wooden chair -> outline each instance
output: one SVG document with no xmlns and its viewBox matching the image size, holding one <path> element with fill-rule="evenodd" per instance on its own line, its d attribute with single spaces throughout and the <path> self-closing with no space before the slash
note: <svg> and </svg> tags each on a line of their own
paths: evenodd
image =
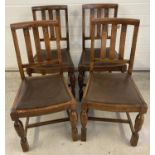
<svg viewBox="0 0 155 155">
<path fill-rule="evenodd" d="M 90 41 L 91 37 L 90 38 L 91 30 L 91 25 L 89 28 L 87 22 L 88 21 L 92 22 L 90 21 L 94 18 L 102 18 L 113 17 L 117 17 L 118 8 L 118 4 L 84 4 L 82 7 L 82 52 L 80 60 L 78 67 L 79 75 L 78 75 L 79 93 L 79 98 L 81 101 L 83 94 L 83 86 L 85 86 L 84 81 L 84 79 L 85 71 L 89 71 L 89 67 L 90 59 L 89 60 L 90 54 L 90 47 L 85 46 L 89 44 L 86 44 Z M 116 67 L 110 66 L 106 67 L 108 66 L 103 65 L 101 69 L 104 71 L 120 71 L 125 72 L 126 70 L 126 65 L 121 65 Z M 99 40 L 101 35 L 101 26 L 98 24 L 96 27 L 97 30 L 95 36 L 95 40 Z M 95 55 L 98 56 L 99 56 L 99 48 L 96 48 L 95 51 Z M 108 35 L 107 39 L 109 39 L 111 38 L 109 34 Z M 109 50 L 109 48 L 107 48 L 107 53 Z M 108 27 L 107 30 L 108 32 Z"/>
<path fill-rule="evenodd" d="M 33 20 L 53 20 L 57 19 L 59 22 L 60 28 L 59 30 L 61 43 L 65 44 L 63 45 L 65 46 L 61 48 L 62 56 L 63 71 L 66 72 L 68 72 L 68 77 L 69 75 L 70 82 L 69 86 L 71 86 L 72 92 L 72 93 L 75 97 L 75 84 L 76 80 L 74 72 L 74 65 L 71 58 L 70 53 L 69 35 L 68 18 L 68 10 L 67 5 L 50 5 L 46 6 L 36 6 L 32 7 Z M 51 42 L 56 40 L 55 34 L 53 29 L 51 27 L 50 30 L 50 40 Z M 37 73 L 40 71 L 36 71 L 32 69 L 28 69 L 27 72 L 30 77 L 32 73 Z M 43 50 L 42 48 L 42 56 L 44 59 L 45 52 L 44 48 Z M 44 38 L 40 38 L 41 43 L 43 40 L 44 42 Z M 61 24 L 61 20 L 62 21 L 64 20 L 65 23 Z M 46 73 L 46 67 L 44 73 L 45 75 Z M 63 33 L 64 32 L 66 33 Z"/>
<path fill-rule="evenodd" d="M 139 136 L 138 133 L 142 126 L 144 119 L 144 115 L 147 111 L 147 106 L 144 100 L 134 82 L 131 75 L 132 74 L 135 52 L 138 32 L 139 26 L 139 20 L 134 19 L 108 18 L 106 19 L 94 19 L 91 24 L 92 28 L 91 39 L 91 46 L 90 69 L 90 75 L 89 80 L 86 87 L 82 101 L 81 110 L 81 122 L 82 126 L 81 133 L 81 140 L 86 142 L 86 125 L 88 120 L 100 121 L 113 122 L 125 123 L 129 123 L 132 132 L 132 136 L 130 142 L 132 146 L 136 146 L 138 141 Z M 90 109 L 113 112 L 125 112 L 127 115 L 127 119 L 120 119 L 89 117 L 88 112 L 89 108 Z M 99 73 L 101 65 L 107 63 L 114 66 L 118 66 L 121 64 L 128 64 L 128 69 L 127 73 Z M 95 43 L 95 26 L 100 23 L 102 26 L 101 46 L 100 51 L 100 57 L 98 58 L 94 57 Z M 133 27 L 133 36 L 130 50 L 131 49 L 129 58 L 124 58 L 125 51 L 126 33 Z M 106 53 L 106 43 L 107 33 L 106 28 L 108 24 L 112 25 L 111 31 L 110 48 L 108 55 Z M 120 38 L 118 42 L 119 48 L 119 54 L 115 56 L 117 25 L 121 25 Z M 135 124 L 133 127 L 131 119 L 129 113 L 137 112 L 138 114 L 135 120 Z M 130 38 L 132 35 L 132 31 L 130 31 Z"/>
<path fill-rule="evenodd" d="M 29 147 L 26 136 L 28 128 L 36 127 L 48 124 L 57 123 L 67 121 L 71 121 L 72 131 L 72 135 L 73 141 L 77 141 L 77 130 L 76 125 L 78 117 L 76 111 L 76 103 L 74 98 L 68 87 L 65 83 L 63 76 L 62 62 L 61 55 L 60 42 L 59 25 L 58 21 L 54 21 L 50 20 L 51 21 L 41 21 L 25 22 L 21 23 L 11 24 L 11 28 L 17 59 L 18 65 L 22 81 L 12 107 L 10 116 L 14 122 L 15 129 L 21 140 L 21 145 L 24 152 L 29 150 Z M 68 117 L 55 120 L 50 120 L 50 121 L 34 123 L 29 124 L 29 117 L 39 116 L 52 113 L 59 112 L 67 109 Z M 32 77 L 25 77 L 24 70 L 28 68 L 35 70 L 44 71 L 44 67 L 47 67 L 47 73 L 51 75 L 43 75 Z M 56 57 L 52 55 L 50 43 L 50 39 L 48 31 L 49 27 L 55 31 L 56 45 Z M 23 30 L 25 41 L 26 52 L 28 61 L 29 62 L 25 63 L 22 56 L 24 48 L 20 46 L 22 41 L 19 37 L 19 36 Z M 45 59 L 42 58 L 41 51 L 40 37 L 39 37 L 42 32 L 44 36 L 44 41 L 46 49 L 45 52 Z M 24 127 L 20 119 L 26 117 L 26 123 Z M 33 54 L 36 53 L 36 57 L 37 61 L 34 60 Z M 33 47 L 33 42 L 35 45 L 36 51 L 34 52 Z"/>
</svg>

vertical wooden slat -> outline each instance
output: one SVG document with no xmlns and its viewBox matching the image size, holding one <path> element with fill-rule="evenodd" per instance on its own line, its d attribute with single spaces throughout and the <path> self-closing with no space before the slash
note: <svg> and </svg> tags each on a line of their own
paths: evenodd
<svg viewBox="0 0 155 155">
<path fill-rule="evenodd" d="M 114 9 L 114 17 L 117 17 L 118 11 L 118 4 Z"/>
<path fill-rule="evenodd" d="M 104 17 L 107 18 L 109 17 L 109 10 L 110 9 L 106 8 L 104 10 Z M 105 27 L 107 31 L 107 35 L 108 35 L 108 31 L 109 29 L 107 24 L 106 27 Z"/>
<path fill-rule="evenodd" d="M 29 63 L 32 64 L 30 63 L 34 63 L 33 55 L 32 52 L 32 48 L 30 36 L 29 30 L 30 29 L 27 28 L 23 29 L 25 41 L 27 53 Z"/>
<path fill-rule="evenodd" d="M 101 24 L 97 24 L 97 37 L 100 37 L 101 35 Z M 97 18 L 101 18 L 101 9 L 97 9 Z"/>
<path fill-rule="evenodd" d="M 46 20 L 46 14 L 45 10 L 41 10 L 41 12 L 42 20 Z"/>
<path fill-rule="evenodd" d="M 58 26 L 59 29 L 59 34 L 61 39 L 61 21 L 60 14 L 60 10 L 56 10 L 56 19 L 57 19 L 59 23 L 59 28 Z"/>
<path fill-rule="evenodd" d="M 67 45 L 67 49 L 69 50 L 70 49 L 69 38 L 69 31 L 68 18 L 68 9 L 66 7 L 65 11 L 65 15 L 66 23 L 66 31 Z"/>
<path fill-rule="evenodd" d="M 124 57 L 124 53 L 125 43 L 126 37 L 127 25 L 122 25 L 120 38 L 119 51 L 119 59 L 123 59 Z"/>
<path fill-rule="evenodd" d="M 109 10 L 110 9 L 106 8 L 104 10 L 104 17 L 109 17 Z"/>
<path fill-rule="evenodd" d="M 106 54 L 106 46 L 107 32 L 106 25 L 103 25 L 102 33 L 101 44 L 100 56 L 101 58 L 105 58 Z"/>
<path fill-rule="evenodd" d="M 45 43 L 46 53 L 47 60 L 51 60 L 51 54 L 50 41 L 48 30 L 48 28 L 49 27 L 45 26 L 43 28 L 44 39 Z"/>
<path fill-rule="evenodd" d="M 33 18 L 33 20 L 36 20 L 36 11 L 33 10 L 32 12 Z"/>
<path fill-rule="evenodd" d="M 62 65 L 61 51 L 60 48 L 61 50 L 60 45 L 60 37 L 59 30 L 59 26 L 55 26 L 56 36 L 56 41 L 58 54 L 58 60 L 60 65 Z"/>
<path fill-rule="evenodd" d="M 91 35 L 91 49 L 90 53 L 91 51 L 90 56 L 90 71 L 93 71 L 94 65 L 94 46 L 95 42 L 94 44 L 95 40 L 95 25 L 91 23 L 91 30 L 92 28 Z"/>
<path fill-rule="evenodd" d="M 91 28 L 92 30 L 91 25 L 92 27 L 91 22 L 93 18 L 94 20 L 94 13 L 95 15 L 94 9 L 90 9 L 90 38 L 91 36 Z M 95 32 L 95 31 L 94 30 L 94 32 Z"/>
<path fill-rule="evenodd" d="M 131 51 L 130 58 L 129 66 L 128 73 L 131 74 L 132 74 L 133 65 L 135 54 L 137 40 L 139 27 L 139 24 L 135 26 L 134 29 L 132 43 Z"/>
<path fill-rule="evenodd" d="M 42 62 L 41 48 L 39 35 L 38 28 L 37 27 L 33 27 L 33 32 L 35 44 L 35 46 L 37 54 L 37 58 L 38 62 Z"/>
<path fill-rule="evenodd" d="M 17 60 L 20 73 L 21 77 L 21 79 L 24 79 L 25 78 L 24 71 L 22 67 L 22 62 L 20 52 L 18 41 L 16 31 L 12 29 L 11 32 L 12 30 L 12 34 L 15 48 Z"/>
<path fill-rule="evenodd" d="M 54 31 L 54 27 L 52 26 L 50 26 L 50 32 L 51 38 L 55 38 Z M 53 12 L 50 8 L 50 10 L 48 10 L 49 15 L 49 19 L 52 20 L 53 20 Z"/>
<path fill-rule="evenodd" d="M 114 59 L 115 57 L 115 51 L 116 37 L 117 29 L 117 25 L 112 25 L 111 33 L 110 46 L 109 57 L 110 59 Z"/>
<path fill-rule="evenodd" d="M 85 48 L 85 32 L 86 34 L 85 29 L 85 21 L 86 23 L 85 18 L 85 9 L 83 7 L 82 12 L 82 33 L 83 41 L 82 39 L 83 43 L 82 41 L 83 45 L 83 52 Z"/>
</svg>

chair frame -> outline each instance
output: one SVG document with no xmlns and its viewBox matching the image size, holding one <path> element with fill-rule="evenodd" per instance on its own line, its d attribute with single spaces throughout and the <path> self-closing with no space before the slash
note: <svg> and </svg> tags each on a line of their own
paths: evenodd
<svg viewBox="0 0 155 155">
<path fill-rule="evenodd" d="M 56 67 L 50 68 L 49 72 L 47 73 L 57 73 L 61 76 L 66 88 L 66 90 L 71 98 L 71 100 L 67 102 L 61 103 L 59 105 L 55 104 L 47 107 L 36 108 L 24 109 L 16 109 L 17 99 L 22 86 L 22 82 L 21 84 L 16 97 L 13 104 L 10 115 L 12 120 L 14 121 L 14 126 L 17 133 L 21 140 L 21 145 L 23 152 L 29 151 L 29 147 L 27 139 L 27 130 L 30 128 L 36 127 L 44 125 L 69 121 L 71 122 L 72 132 L 72 137 L 73 141 L 76 141 L 78 137 L 77 138 L 78 135 L 76 126 L 78 118 L 76 111 L 76 102 L 70 90 L 64 80 L 63 77 L 62 72 L 63 74 L 61 55 L 60 43 L 59 26 L 59 22 L 50 20 L 51 21 L 38 21 L 26 22 L 11 24 L 11 30 L 13 38 L 16 54 L 19 69 L 22 81 L 26 78 L 25 76 L 24 69 L 31 68 L 35 69 L 36 68 L 42 69 L 42 65 L 55 64 L 56 64 Z M 30 38 L 29 29 L 32 28 L 35 39 L 35 42 L 36 50 L 38 58 L 39 58 L 39 51 L 41 50 L 39 44 L 40 44 L 38 32 L 38 26 L 42 27 L 44 35 L 46 48 L 47 52 L 47 56 L 50 50 L 49 41 L 48 27 L 52 26 L 55 28 L 56 36 L 56 40 L 58 55 L 57 61 L 53 60 L 49 60 L 49 59 L 45 61 L 40 60 L 40 62 L 36 63 L 34 61 L 32 53 L 31 41 Z M 69 117 L 63 118 L 41 122 L 29 124 L 29 119 L 30 117 L 39 116 L 43 115 L 58 112 L 66 109 L 68 116 Z M 25 39 L 26 49 L 27 54 L 28 58 L 28 64 L 23 64 L 22 61 L 18 41 L 16 30 L 20 30 L 18 29 L 23 30 L 23 31 Z M 26 116 L 26 120 L 25 127 L 24 126 L 20 119 L 21 118 L 25 118 Z"/>
<path fill-rule="evenodd" d="M 80 64 L 85 60 L 83 60 L 85 49 L 86 49 L 85 44 L 86 41 L 91 40 L 91 23 L 90 26 L 90 36 L 87 37 L 85 33 L 86 33 L 85 26 L 85 16 L 86 16 L 85 12 L 86 10 L 90 10 L 90 22 L 94 19 L 95 13 L 95 8 L 97 11 L 97 18 L 101 18 L 102 16 L 101 9 L 104 10 L 104 17 L 107 18 L 109 17 L 109 9 L 113 9 L 114 11 L 114 17 L 117 17 L 118 11 L 118 4 L 109 3 L 105 3 L 103 4 L 86 4 L 82 5 L 82 53 L 79 64 L 78 69 L 79 75 L 78 75 L 79 93 L 79 100 L 81 101 L 83 94 L 83 87 L 87 85 L 85 84 L 84 83 L 84 79 L 86 70 L 87 71 L 89 71 L 89 65 L 84 65 Z M 107 71 L 111 72 L 114 71 L 118 71 L 125 72 L 127 68 L 126 64 L 121 66 L 116 67 L 108 66 L 109 67 L 104 66 L 101 68 L 99 68 L 103 71 Z M 100 29 L 100 25 L 97 25 L 97 36 L 95 36 L 95 40 L 99 40 L 100 38 L 100 33 L 101 33 Z M 108 36 L 107 39 L 110 39 L 111 37 L 112 36 Z"/>
<path fill-rule="evenodd" d="M 32 9 L 33 20 L 36 21 L 37 19 L 38 21 L 36 12 L 41 12 L 41 16 L 42 20 L 48 20 L 45 11 L 47 11 L 49 16 L 49 19 L 52 20 L 54 19 L 54 17 L 58 20 L 60 27 L 59 31 L 60 35 L 60 40 L 62 41 L 66 41 L 67 47 L 67 51 L 71 61 L 71 66 L 65 65 L 63 65 L 63 70 L 64 72 L 68 72 L 68 74 L 70 82 L 69 86 L 71 87 L 72 93 L 75 97 L 75 87 L 76 81 L 74 65 L 71 58 L 70 53 L 69 33 L 68 18 L 68 9 L 67 5 L 47 5 L 43 6 L 33 6 Z M 61 32 L 61 16 L 60 11 L 65 11 L 66 32 L 66 36 L 64 37 L 62 37 Z M 55 41 L 55 38 L 53 29 L 51 29 L 51 35 L 50 39 L 51 41 Z M 27 72 L 27 73 L 30 77 L 32 73 L 37 73 L 36 71 L 28 69 Z M 43 41 L 45 40 L 42 38 L 40 38 L 41 43 Z M 57 12 L 56 13 L 56 15 L 54 15 L 53 11 Z M 45 70 L 43 74 L 46 74 L 46 70 Z"/>
<path fill-rule="evenodd" d="M 128 123 L 131 129 L 132 135 L 130 142 L 132 146 L 136 146 L 138 142 L 139 136 L 138 132 L 141 130 L 144 120 L 144 115 L 147 111 L 147 105 L 140 93 L 133 80 L 132 80 L 139 95 L 140 96 L 143 103 L 140 108 L 135 107 L 131 107 L 127 105 L 119 106 L 119 107 L 114 104 L 111 103 L 110 105 L 102 103 L 98 103 L 94 101 L 94 103 L 87 103 L 87 101 L 85 101 L 85 98 L 89 89 L 89 86 L 92 81 L 93 77 L 93 72 L 96 71 L 101 71 L 99 66 L 99 69 L 98 67 L 94 65 L 95 61 L 102 62 L 104 63 L 109 62 L 110 63 L 114 61 L 115 65 L 122 64 L 128 64 L 128 70 L 126 74 L 130 75 L 131 77 L 132 73 L 134 60 L 136 47 L 139 25 L 140 21 L 136 19 L 111 18 L 107 19 L 96 19 L 92 20 L 91 25 L 92 25 L 91 42 L 91 48 L 90 69 L 90 77 L 87 84 L 83 98 L 81 106 L 81 112 L 80 117 L 82 126 L 81 131 L 81 139 L 82 141 L 86 141 L 86 131 L 87 131 L 86 127 L 88 120 L 97 121 L 101 121 L 119 123 Z M 111 35 L 112 42 L 110 46 L 110 58 L 105 60 L 104 53 L 106 46 L 105 44 L 107 35 L 105 30 L 103 30 L 102 35 L 102 42 L 101 46 L 103 50 L 101 50 L 101 59 L 95 60 L 94 55 L 94 48 L 95 32 L 94 34 L 95 29 L 95 25 L 98 24 L 98 23 L 104 25 L 108 24 L 112 24 L 112 37 Z M 103 111 L 118 112 L 125 112 L 127 116 L 127 119 L 117 119 L 109 118 L 89 117 L 88 114 L 88 110 L 90 109 L 94 109 Z M 124 58 L 125 43 L 127 27 L 129 25 L 135 26 L 134 27 L 131 51 L 129 60 Z M 122 24 L 120 39 L 119 58 L 117 59 L 113 58 L 114 54 L 115 44 L 116 38 L 117 24 Z M 138 112 L 138 114 L 135 120 L 135 124 L 133 127 L 132 121 L 130 117 L 129 112 Z"/>
</svg>

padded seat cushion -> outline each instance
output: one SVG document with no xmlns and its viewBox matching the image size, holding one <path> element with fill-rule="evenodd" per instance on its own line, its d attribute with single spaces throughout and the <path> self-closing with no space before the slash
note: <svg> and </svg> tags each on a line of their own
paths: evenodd
<svg viewBox="0 0 155 155">
<path fill-rule="evenodd" d="M 83 56 L 81 58 L 80 64 L 83 65 L 89 65 L 90 61 L 90 51 L 91 49 L 90 48 L 86 48 L 84 52 L 83 50 Z M 100 56 L 100 49 L 96 48 L 95 47 L 94 54 L 95 58 L 99 58 Z M 109 48 L 106 48 L 106 57 L 110 56 L 109 55 Z M 117 52 L 115 50 L 115 56 L 117 59 L 118 55 Z"/>
<path fill-rule="evenodd" d="M 73 66 L 73 62 L 72 61 L 68 50 L 66 49 L 61 49 L 62 57 L 62 64 L 65 65 L 69 66 Z M 57 51 L 56 50 L 52 50 L 51 53 L 52 60 L 57 59 Z M 42 49 L 41 52 L 43 60 L 47 59 L 46 58 L 46 53 L 44 49 Z M 35 59 L 37 62 L 37 57 L 35 54 Z"/>
<path fill-rule="evenodd" d="M 130 75 L 126 74 L 118 73 L 109 73 L 105 74 L 101 73 L 95 73 L 92 75 L 94 75 L 89 87 L 87 94 L 85 98 L 85 101 L 89 103 L 95 103 L 114 104 L 118 104 L 133 105 L 140 106 L 144 103 L 143 100 L 140 95 Z"/>
<path fill-rule="evenodd" d="M 71 98 L 68 93 L 63 80 L 63 77 L 59 75 L 47 75 L 45 76 L 33 77 L 29 77 L 27 78 L 22 82 L 20 90 L 18 95 L 17 96 L 17 101 L 16 99 L 17 104 L 16 105 L 16 109 L 20 109 L 39 108 L 49 106 L 53 105 L 51 104 L 56 104 L 63 103 L 67 102 L 71 100 Z"/>
</svg>

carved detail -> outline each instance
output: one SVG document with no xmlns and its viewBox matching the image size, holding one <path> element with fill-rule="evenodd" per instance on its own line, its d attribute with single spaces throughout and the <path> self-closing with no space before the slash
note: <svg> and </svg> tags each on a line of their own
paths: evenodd
<svg viewBox="0 0 155 155">
<path fill-rule="evenodd" d="M 14 124 L 14 127 L 18 135 L 21 139 L 21 143 L 20 141 L 23 152 L 27 152 L 29 150 L 29 146 L 27 140 L 24 129 L 22 122 L 20 120 L 16 120 Z"/>
<path fill-rule="evenodd" d="M 144 114 L 138 114 L 135 120 L 134 130 L 135 129 L 134 133 L 132 133 L 132 136 L 130 142 L 132 146 L 137 146 L 138 141 L 139 137 L 138 131 L 139 132 L 141 130 L 144 120 Z"/>
<path fill-rule="evenodd" d="M 76 125 L 77 125 L 78 117 L 76 112 L 75 111 L 71 111 L 70 114 L 70 120 L 72 128 L 72 137 L 73 141 L 77 141 L 78 139 L 78 131 Z"/>
<path fill-rule="evenodd" d="M 70 79 L 70 84 L 72 93 L 75 98 L 75 88 L 76 80 L 74 72 L 69 72 L 68 75 Z"/>
<path fill-rule="evenodd" d="M 87 110 L 82 110 L 80 116 L 82 126 L 81 131 L 81 141 L 86 141 L 86 136 L 87 128 L 86 127 L 88 119 L 87 112 Z"/>
</svg>

